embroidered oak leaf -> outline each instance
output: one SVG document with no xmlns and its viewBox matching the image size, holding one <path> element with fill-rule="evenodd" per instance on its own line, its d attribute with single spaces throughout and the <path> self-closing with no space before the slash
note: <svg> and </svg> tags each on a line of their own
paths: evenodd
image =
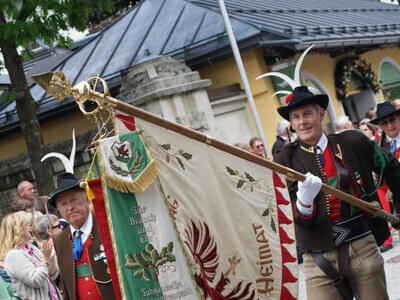
<svg viewBox="0 0 400 300">
<path fill-rule="evenodd" d="M 136 159 L 134 163 L 134 164 L 130 170 L 129 170 L 131 174 L 135 173 L 136 171 L 140 169 L 141 166 L 143 161 L 143 156 L 139 149 L 136 149 L 135 153 Z"/>
<path fill-rule="evenodd" d="M 226 166 L 227 171 L 230 175 L 234 176 L 232 175 L 236 175 L 235 171 L 231 168 L 228 166 Z"/>
<path fill-rule="evenodd" d="M 151 259 L 151 254 L 147 251 L 146 250 L 141 253 L 141 254 L 144 260 L 146 261 L 150 259 Z"/>
<path fill-rule="evenodd" d="M 167 163 L 171 163 L 171 160 L 175 159 L 179 165 L 185 171 L 185 167 L 183 161 L 183 157 L 186 161 L 191 159 L 193 155 L 187 152 L 183 149 L 173 150 L 173 146 L 170 144 L 158 144 L 158 145 L 165 153 L 165 159 Z"/>
<path fill-rule="evenodd" d="M 142 270 L 135 271 L 133 274 L 134 277 L 137 278 L 141 278 L 143 277 L 143 273 L 144 269 L 140 269 Z"/>
<path fill-rule="evenodd" d="M 155 269 L 155 280 L 158 280 L 159 271 L 158 267 L 168 262 L 175 262 L 177 257 L 172 253 L 173 249 L 173 242 L 169 242 L 166 246 L 162 248 L 161 252 L 158 252 L 151 244 L 147 244 L 144 250 L 139 253 L 133 254 L 127 254 L 125 257 L 125 267 L 133 270 L 132 277 L 139 278 L 143 278 L 148 281 L 152 279 L 150 270 Z"/>
<path fill-rule="evenodd" d="M 126 262 L 125 266 L 128 268 L 133 269 L 138 268 L 143 266 L 141 265 L 137 262 L 136 261 L 136 260 L 132 254 L 127 254 L 126 257 Z"/>
<path fill-rule="evenodd" d="M 149 271 L 145 269 L 143 269 L 143 276 L 142 274 L 143 278 L 147 281 L 150 281 L 151 280 L 151 276 Z"/>
<path fill-rule="evenodd" d="M 169 144 L 162 144 L 161 147 L 167 151 L 171 149 L 171 145 Z"/>
<path fill-rule="evenodd" d="M 152 263 L 153 264 L 155 265 L 158 260 L 159 256 L 159 255 L 158 251 L 155 249 L 153 249 L 151 253 L 151 257 Z"/>
<path fill-rule="evenodd" d="M 241 188 L 243 186 L 244 182 L 243 180 L 239 180 L 237 184 L 237 188 Z"/>
<path fill-rule="evenodd" d="M 168 262 L 172 262 L 176 261 L 176 258 L 174 254 L 170 253 L 169 253 L 165 255 L 167 256 L 166 257 Z"/>
<path fill-rule="evenodd" d="M 162 265 L 166 263 L 167 262 L 168 262 L 167 258 L 165 257 L 161 259 L 156 262 L 155 265 L 157 267 Z"/>
<path fill-rule="evenodd" d="M 185 167 L 182 161 L 179 157 L 176 157 L 177 161 L 183 170 L 185 170 Z"/>
<path fill-rule="evenodd" d="M 139 254 L 134 254 L 134 257 L 137 263 L 144 267 L 146 264 L 146 259 L 143 258 L 143 255 Z"/>
<path fill-rule="evenodd" d="M 168 248 L 167 247 L 163 247 L 160 253 L 160 256 L 165 257 L 166 253 L 168 252 Z"/>
<path fill-rule="evenodd" d="M 147 244 L 145 248 L 146 252 L 150 253 L 154 248 L 152 244 Z"/>
<path fill-rule="evenodd" d="M 183 152 L 182 155 L 186 160 L 190 160 L 192 158 L 192 154 L 191 154 L 187 152 Z"/>
<path fill-rule="evenodd" d="M 269 214 L 269 208 L 267 208 L 262 214 L 262 216 L 268 216 Z"/>
<path fill-rule="evenodd" d="M 173 243 L 171 240 L 167 245 L 167 252 L 171 253 L 173 249 Z"/>
<path fill-rule="evenodd" d="M 251 182 L 255 182 L 255 180 L 249 173 L 245 172 L 245 177 Z"/>
<path fill-rule="evenodd" d="M 271 228 L 275 233 L 276 231 L 276 226 L 274 221 L 272 217 L 271 220 L 271 225 L 270 223 Z"/>
</svg>

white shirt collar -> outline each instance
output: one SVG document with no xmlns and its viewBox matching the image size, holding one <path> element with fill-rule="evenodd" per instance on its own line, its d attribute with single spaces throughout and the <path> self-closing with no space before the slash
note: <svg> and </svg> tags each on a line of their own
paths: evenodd
<svg viewBox="0 0 400 300">
<path fill-rule="evenodd" d="M 88 217 L 84 223 L 81 227 L 82 228 L 74 228 L 71 224 L 70 227 L 71 232 L 72 236 L 73 234 L 76 230 L 80 230 L 84 233 L 81 236 L 82 244 L 84 244 L 87 239 L 92 231 L 93 221 L 92 213 L 90 211 Z"/>
<path fill-rule="evenodd" d="M 390 144 L 394 139 L 396 141 L 396 145 L 398 149 L 400 146 L 400 131 L 399 133 L 395 138 L 391 138 L 388 136 L 386 136 L 386 137 Z"/>
<path fill-rule="evenodd" d="M 289 140 L 288 139 L 286 136 L 280 135 L 280 138 L 284 140 L 285 141 Z"/>
<path fill-rule="evenodd" d="M 328 142 L 327 136 L 323 133 L 322 134 L 320 138 L 315 147 L 316 149 L 316 147 L 320 147 L 321 151 L 324 152 L 327 146 Z"/>
</svg>

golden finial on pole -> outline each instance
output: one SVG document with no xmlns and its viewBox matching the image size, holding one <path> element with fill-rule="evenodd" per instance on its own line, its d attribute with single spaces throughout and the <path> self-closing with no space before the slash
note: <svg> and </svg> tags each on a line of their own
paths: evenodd
<svg viewBox="0 0 400 300">
<path fill-rule="evenodd" d="M 55 72 L 49 72 L 37 74 L 31 76 L 32 80 L 38 84 L 50 94 L 58 101 L 62 101 L 66 98 L 72 94 L 72 86 L 70 82 L 66 78 L 64 73 L 60 71 Z"/>
<path fill-rule="evenodd" d="M 74 86 L 68 81 L 64 73 L 60 71 L 55 72 L 49 72 L 32 75 L 31 78 L 57 100 L 62 101 L 68 97 L 73 96 L 79 108 L 84 115 L 95 123 L 97 127 L 97 132 L 91 143 L 110 135 L 115 129 L 114 119 L 115 114 L 115 110 L 118 100 L 110 96 L 109 95 L 109 90 L 106 81 L 98 76 L 92 77 L 85 81 L 80 82 Z M 107 125 L 111 120 L 113 127 L 111 131 Z"/>
</svg>

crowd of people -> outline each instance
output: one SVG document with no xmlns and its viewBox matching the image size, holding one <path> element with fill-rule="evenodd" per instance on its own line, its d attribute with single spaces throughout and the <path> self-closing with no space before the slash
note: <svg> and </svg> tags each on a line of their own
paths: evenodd
<svg viewBox="0 0 400 300">
<path fill-rule="evenodd" d="M 398 228 L 400 224 L 390 224 L 385 220 L 369 214 L 331 194 L 320 191 L 323 183 L 369 202 L 376 201 L 388 212 L 400 215 L 400 116 L 400 101 L 379 103 L 365 118 L 355 125 L 346 116 L 336 119 L 336 133 L 328 134 L 324 124 L 325 113 L 329 100 L 327 95 L 314 95 L 304 85 L 295 88 L 286 101 L 287 105 L 279 107 L 278 112 L 283 119 L 277 125 L 277 138 L 272 148 L 272 157 L 266 157 L 265 145 L 261 139 L 254 137 L 246 144 L 235 144 L 241 148 L 305 174 L 305 181 L 287 181 L 293 209 L 296 239 L 303 260 L 308 299 L 388 299 L 382 253 L 393 248 L 391 235 L 392 225 Z M 110 271 L 95 216 L 81 184 L 72 173 L 64 173 L 58 176 L 56 189 L 49 196 L 37 197 L 32 183 L 25 180 L 18 184 L 17 191 L 19 198 L 12 203 L 13 212 L 2 218 L 0 229 L 0 299 L 32 299 L 36 300 L 77 299 L 115 299 Z"/>
<path fill-rule="evenodd" d="M 299 260 L 303 259 L 308 299 L 390 299 L 387 293 L 383 259 L 381 253 L 392 249 L 392 225 L 385 220 L 368 214 L 333 195 L 322 192 L 321 188 L 324 183 L 369 202 L 376 201 L 386 211 L 400 216 L 400 123 L 400 99 L 384 102 L 369 110 L 364 118 L 357 124 L 353 124 L 347 116 L 337 118 L 335 124 L 336 131 L 329 134 L 324 123 L 325 115 L 329 100 L 327 95 L 314 95 L 304 86 L 300 86 L 287 96 L 286 101 L 287 105 L 278 108 L 278 112 L 284 120 L 277 125 L 277 138 L 272 149 L 273 160 L 278 163 L 307 175 L 305 181 L 287 181 L 294 214 L 296 238 L 300 255 Z M 250 152 L 260 155 L 251 147 Z M 392 224 L 399 228 L 400 224 Z"/>
<path fill-rule="evenodd" d="M 12 203 L 13 212 L 3 217 L 0 228 L 0 300 L 6 300 L 10 299 L 35 300 L 88 299 L 115 299 L 110 272 L 95 218 L 81 183 L 71 173 L 63 173 L 58 178 L 56 190 L 48 196 L 36 198 L 34 186 L 31 182 L 24 180 L 18 184 L 17 189 L 19 198 Z"/>
</svg>

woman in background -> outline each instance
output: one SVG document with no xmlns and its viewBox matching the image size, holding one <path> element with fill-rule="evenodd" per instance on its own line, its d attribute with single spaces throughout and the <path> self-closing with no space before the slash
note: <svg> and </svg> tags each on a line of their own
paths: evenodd
<svg viewBox="0 0 400 300">
<path fill-rule="evenodd" d="M 378 127 L 371 123 L 369 119 L 364 119 L 360 121 L 359 129 L 370 139 L 373 140 L 378 141 L 379 137 L 379 132 Z"/>
<path fill-rule="evenodd" d="M 8 274 L 6 270 L 4 270 L 3 261 L 4 260 L 0 260 L 0 299 L 3 300 L 16 300 L 21 298 L 19 298 L 14 296 L 14 292 L 11 285 L 11 279 Z M 4 230 L 0 230 L 0 242 L 4 239 L 3 234 Z M 3 219 L 7 218 L 7 214 Z M 6 221 L 3 222 L 6 223 Z"/>
<path fill-rule="evenodd" d="M 23 211 L 19 211 L 11 214 L 4 218 L 0 230 L 0 238 L 1 242 L 0 249 L 0 259 L 4 259 L 4 267 L 10 276 L 13 287 L 16 295 L 22 299 L 43 300 L 56 300 L 60 299 L 59 293 L 53 281 L 58 275 L 58 268 L 56 258 L 53 249 L 53 243 L 51 239 L 45 240 L 39 244 L 40 250 L 31 243 L 31 215 Z"/>
</svg>

